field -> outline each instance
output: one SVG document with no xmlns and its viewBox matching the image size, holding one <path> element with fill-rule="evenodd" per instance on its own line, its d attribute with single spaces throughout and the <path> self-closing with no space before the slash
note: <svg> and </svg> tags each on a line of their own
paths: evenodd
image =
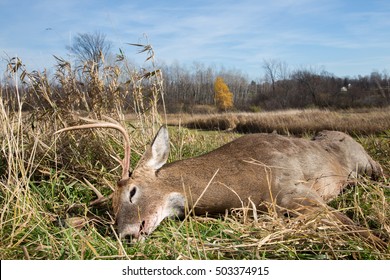
<svg viewBox="0 0 390 280">
<path fill-rule="evenodd" d="M 110 194 L 120 176 L 120 168 L 111 155 L 121 157 L 123 152 L 121 136 L 115 132 L 106 130 L 85 130 L 57 135 L 55 131 L 78 121 L 74 114 L 63 115 L 45 112 L 31 113 L 7 109 L 0 98 L 0 139 L 1 143 L 0 164 L 0 259 L 220 259 L 390 259 L 390 249 L 379 249 L 360 237 L 348 233 L 336 222 L 326 213 L 313 217 L 301 217 L 293 219 L 278 216 L 274 213 L 258 213 L 256 220 L 249 209 L 235 209 L 225 215 L 196 217 L 189 214 L 184 220 L 166 220 L 143 243 L 128 243 L 118 239 L 113 221 L 110 204 L 94 206 L 89 205 L 97 196 L 90 186 L 94 186 L 105 195 Z M 330 204 L 341 212 L 345 213 L 357 223 L 368 228 L 388 243 L 390 236 L 390 193 L 389 186 L 390 164 L 390 109 L 386 108 L 362 111 L 340 111 L 336 112 L 316 110 L 272 113 L 214 115 L 197 117 L 189 116 L 168 116 L 171 144 L 170 161 L 191 157 L 207 152 L 247 132 L 276 132 L 309 138 L 316 130 L 335 129 L 346 131 L 356 138 L 384 168 L 387 177 L 374 181 L 363 177 Z M 132 164 L 134 167 L 159 126 L 148 125 L 143 121 L 126 118 L 121 114 L 111 116 L 127 126 L 132 142 Z"/>
<path fill-rule="evenodd" d="M 176 125 L 180 124 L 188 128 L 207 130 L 214 130 L 235 131 L 241 133 L 269 133 L 276 132 L 280 134 L 295 135 L 311 134 L 321 130 L 333 130 L 342 131 L 354 135 L 366 135 L 379 134 L 390 128 L 390 112 L 389 108 L 383 108 L 379 109 L 372 108 L 368 109 L 340 110 L 325 110 L 315 109 L 275 111 L 259 113 L 232 113 L 193 115 L 183 115 L 169 123 Z"/>
</svg>

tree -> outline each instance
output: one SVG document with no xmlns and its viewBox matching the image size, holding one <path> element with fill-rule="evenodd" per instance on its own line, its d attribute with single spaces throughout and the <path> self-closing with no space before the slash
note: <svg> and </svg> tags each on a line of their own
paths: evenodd
<svg viewBox="0 0 390 280">
<path fill-rule="evenodd" d="M 292 75 L 292 79 L 297 81 L 298 85 L 298 92 L 307 95 L 311 100 L 312 105 L 316 106 L 320 106 L 320 101 L 318 96 L 324 87 L 324 82 L 326 78 L 331 76 L 331 74 L 322 69 L 310 67 L 310 68 L 300 70 L 296 70 Z"/>
<path fill-rule="evenodd" d="M 283 80 L 288 79 L 289 73 L 287 63 L 280 61 L 276 59 L 270 59 L 268 60 L 264 60 L 263 62 L 263 66 L 262 66 L 265 72 L 265 77 L 266 81 L 271 83 L 272 87 L 272 93 L 275 94 L 276 88 L 276 82 L 279 80 Z"/>
<path fill-rule="evenodd" d="M 103 62 L 103 60 L 108 54 L 111 48 L 111 42 L 106 41 L 106 37 L 104 34 L 97 32 L 93 33 L 87 33 L 79 34 L 73 38 L 73 42 L 71 46 L 66 47 L 76 58 L 77 62 L 81 64 L 88 63 L 94 63 L 97 67 L 99 69 Z"/>
<path fill-rule="evenodd" d="M 224 111 L 225 111 L 232 108 L 233 106 L 233 95 L 230 91 L 229 88 L 224 81 L 222 77 L 217 77 L 214 83 L 215 103 L 219 110 Z"/>
</svg>

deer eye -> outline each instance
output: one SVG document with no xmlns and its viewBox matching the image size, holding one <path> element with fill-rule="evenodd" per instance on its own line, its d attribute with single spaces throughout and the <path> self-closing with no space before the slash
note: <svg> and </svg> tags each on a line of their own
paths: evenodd
<svg viewBox="0 0 390 280">
<path fill-rule="evenodd" d="M 135 196 L 137 189 L 136 191 L 136 187 L 133 187 L 130 192 L 129 195 L 129 199 L 130 203 L 133 203 L 132 198 L 133 200 L 134 194 Z"/>
</svg>

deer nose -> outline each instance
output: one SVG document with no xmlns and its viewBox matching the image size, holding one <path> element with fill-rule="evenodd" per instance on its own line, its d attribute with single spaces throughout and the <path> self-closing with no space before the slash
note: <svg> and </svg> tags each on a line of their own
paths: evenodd
<svg viewBox="0 0 390 280">
<path fill-rule="evenodd" d="M 138 225 L 128 225 L 123 228 L 119 230 L 119 235 L 121 239 L 124 239 L 130 242 L 134 242 L 143 240 L 145 235 L 146 235 L 145 228 L 145 221 L 143 221 Z"/>
</svg>

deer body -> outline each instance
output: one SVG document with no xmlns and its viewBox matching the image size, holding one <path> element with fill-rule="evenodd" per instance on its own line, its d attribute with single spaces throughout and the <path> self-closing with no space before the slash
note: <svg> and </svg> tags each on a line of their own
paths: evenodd
<svg viewBox="0 0 390 280">
<path fill-rule="evenodd" d="M 113 204 L 120 235 L 138 238 L 151 233 L 165 217 L 184 215 L 184 208 L 192 209 L 196 214 L 213 213 L 222 213 L 233 208 L 240 208 L 252 203 L 260 210 L 266 204 L 273 204 L 280 214 L 303 213 L 319 207 L 325 207 L 325 202 L 337 196 L 351 178 L 355 177 L 360 173 L 371 175 L 381 175 L 381 167 L 365 151 L 363 147 L 346 134 L 340 132 L 328 131 L 321 132 L 312 140 L 287 137 L 274 134 L 254 134 L 244 136 L 202 156 L 165 164 L 169 153 L 169 141 L 167 128 L 162 127 L 130 177 L 121 180 L 115 193 Z"/>
</svg>

